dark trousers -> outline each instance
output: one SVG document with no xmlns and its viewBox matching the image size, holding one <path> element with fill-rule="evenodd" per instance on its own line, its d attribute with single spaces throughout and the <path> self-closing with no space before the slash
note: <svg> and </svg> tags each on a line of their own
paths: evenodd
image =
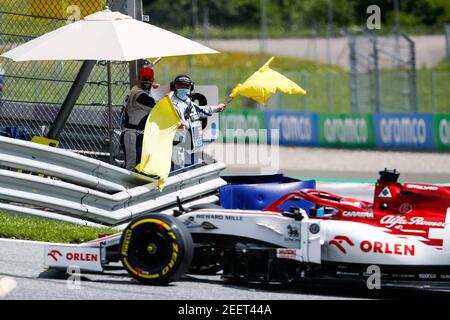
<svg viewBox="0 0 450 320">
<path fill-rule="evenodd" d="M 135 171 L 135 167 L 140 163 L 142 154 L 143 134 L 139 133 L 134 130 L 129 130 L 125 129 L 121 134 L 120 141 L 122 147 L 124 151 L 125 159 L 125 168 L 131 171 Z"/>
</svg>

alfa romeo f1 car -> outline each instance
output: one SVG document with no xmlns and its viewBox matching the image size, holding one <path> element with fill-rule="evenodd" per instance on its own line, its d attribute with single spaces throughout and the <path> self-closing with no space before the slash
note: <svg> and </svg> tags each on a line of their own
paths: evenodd
<svg viewBox="0 0 450 320">
<path fill-rule="evenodd" d="M 48 245 L 45 250 L 45 263 L 49 268 L 64 269 L 73 264 L 85 271 L 104 271 L 110 263 L 120 261 L 131 276 L 142 283 L 158 285 L 175 281 L 186 273 L 214 274 L 222 270 L 222 277 L 227 280 L 290 283 L 298 281 L 366 281 L 371 274 L 370 270 L 379 270 L 382 285 L 386 286 L 449 287 L 450 281 L 450 188 L 426 184 L 398 183 L 399 173 L 394 170 L 384 170 L 376 183 L 373 203 L 339 196 L 315 189 L 315 181 L 296 181 L 285 177 L 281 180 L 268 182 L 260 178 L 246 178 L 245 183 L 237 183 L 237 179 L 229 178 L 228 184 L 220 189 L 220 205 L 209 204 L 185 209 L 181 203 L 172 215 L 152 213 L 135 218 L 122 233 L 102 238 L 76 246 Z"/>
</svg>

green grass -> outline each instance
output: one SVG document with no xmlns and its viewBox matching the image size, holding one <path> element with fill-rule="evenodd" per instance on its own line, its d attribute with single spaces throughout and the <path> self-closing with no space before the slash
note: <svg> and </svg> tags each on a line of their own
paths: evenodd
<svg viewBox="0 0 450 320">
<path fill-rule="evenodd" d="M 117 232 L 108 228 L 99 228 L 82 226 L 51 220 L 15 215 L 12 214 L 0 213 L 0 238 L 4 238 L 39 241 L 66 243 L 80 243 L 91 240 L 96 239 L 99 234 L 112 234 Z"/>
</svg>

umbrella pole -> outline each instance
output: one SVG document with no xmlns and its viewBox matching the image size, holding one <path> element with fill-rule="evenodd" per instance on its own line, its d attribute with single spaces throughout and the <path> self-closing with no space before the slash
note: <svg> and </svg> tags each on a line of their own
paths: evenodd
<svg viewBox="0 0 450 320">
<path fill-rule="evenodd" d="M 97 61 L 91 60 L 87 60 L 83 62 L 83 63 L 59 111 L 46 137 L 50 139 L 58 140 L 63 129 L 74 107 L 76 102 L 80 95 L 84 86 L 88 79 Z"/>
<path fill-rule="evenodd" d="M 113 164 L 113 143 L 112 138 L 113 138 L 112 117 L 112 100 L 111 79 L 111 62 L 107 60 L 107 85 L 108 107 L 108 129 L 109 151 L 109 160 L 110 164 Z"/>
</svg>

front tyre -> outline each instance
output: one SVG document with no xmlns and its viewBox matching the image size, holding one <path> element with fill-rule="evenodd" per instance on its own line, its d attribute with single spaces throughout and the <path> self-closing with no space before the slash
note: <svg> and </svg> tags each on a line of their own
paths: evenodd
<svg viewBox="0 0 450 320">
<path fill-rule="evenodd" d="M 121 259 L 124 267 L 131 276 L 144 284 L 157 285 L 163 285 L 178 280 L 181 276 L 185 274 L 192 260 L 194 248 L 192 238 L 189 232 L 181 222 L 175 218 L 167 215 L 159 214 L 150 214 L 136 218 L 127 226 L 122 235 L 120 246 Z"/>
</svg>

